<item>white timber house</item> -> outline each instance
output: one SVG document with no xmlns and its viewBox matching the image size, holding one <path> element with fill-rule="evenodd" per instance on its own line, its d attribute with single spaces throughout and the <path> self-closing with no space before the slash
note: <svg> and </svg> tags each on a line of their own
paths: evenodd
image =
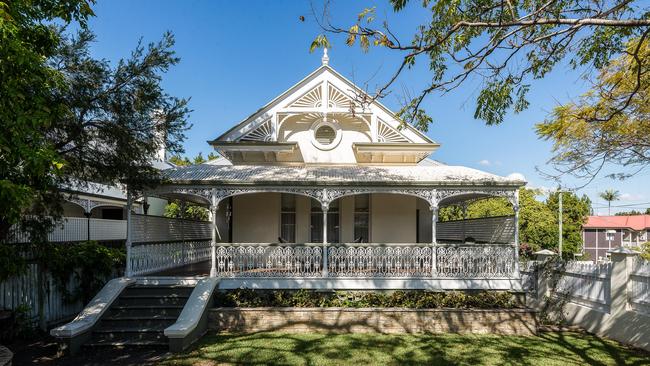
<svg viewBox="0 0 650 366">
<path fill-rule="evenodd" d="M 493 290 L 522 291 L 518 253 L 518 189 L 526 184 L 521 176 L 503 177 L 465 167 L 445 165 L 429 158 L 440 146 L 425 135 L 401 121 L 387 108 L 376 101 L 360 109 L 353 101 L 363 91 L 330 67 L 326 51 L 319 68 L 228 131 L 208 142 L 222 157 L 204 164 L 163 169 L 164 183 L 137 196 L 129 192 L 126 198 L 126 276 L 111 280 L 73 321 L 50 332 L 67 343 L 74 353 L 82 344 L 109 345 L 169 345 L 171 350 L 182 350 L 207 331 L 207 317 L 215 290 L 245 288 L 260 289 L 443 290 Z M 490 197 L 503 197 L 513 205 L 511 216 L 439 222 L 439 209 L 453 204 L 464 208 L 467 203 Z M 145 197 L 204 206 L 210 211 L 210 221 L 179 220 L 135 213 L 137 203 Z"/>
<path fill-rule="evenodd" d="M 193 265 L 198 274 L 221 278 L 220 287 L 289 288 L 349 288 L 510 289 L 519 288 L 518 251 L 518 189 L 526 183 L 520 176 L 503 177 L 466 167 L 444 165 L 428 158 L 440 147 L 433 140 L 397 118 L 393 112 L 376 101 L 360 109 L 354 101 L 362 90 L 333 69 L 325 52 L 320 67 L 247 118 L 208 143 L 223 157 L 205 164 L 165 170 L 166 183 L 145 195 L 201 204 L 210 210 L 212 227 L 202 226 L 192 241 L 191 260 L 175 257 L 173 264 L 164 261 L 179 250 L 188 252 L 186 243 L 169 243 L 175 238 L 172 228 L 162 229 L 152 224 L 136 223 L 130 230 L 146 240 L 142 243 L 128 238 L 128 275 L 143 275 L 205 260 L 204 267 Z M 471 201 L 495 196 L 505 197 L 513 206 L 513 216 L 445 222 L 438 222 L 438 209 L 450 205 L 464 205 Z M 150 240 L 167 233 L 164 245 Z"/>
</svg>

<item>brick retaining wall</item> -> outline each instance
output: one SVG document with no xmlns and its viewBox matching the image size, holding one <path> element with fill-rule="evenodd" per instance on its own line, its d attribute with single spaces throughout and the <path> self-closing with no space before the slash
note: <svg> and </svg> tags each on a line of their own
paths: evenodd
<svg viewBox="0 0 650 366">
<path fill-rule="evenodd" d="M 537 325 L 534 311 L 526 309 L 481 310 L 453 309 L 417 309 L 391 308 L 213 308 L 209 314 L 209 329 L 216 331 L 248 333 L 263 331 L 359 333 L 373 332 L 384 333 L 457 333 L 527 335 L 535 334 Z"/>
</svg>

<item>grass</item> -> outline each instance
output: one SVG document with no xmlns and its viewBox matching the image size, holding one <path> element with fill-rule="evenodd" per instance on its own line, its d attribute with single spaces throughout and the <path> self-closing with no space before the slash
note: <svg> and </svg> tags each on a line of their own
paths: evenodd
<svg viewBox="0 0 650 366">
<path fill-rule="evenodd" d="M 511 336 L 443 334 L 437 335 L 328 334 L 296 334 L 269 332 L 250 334 L 212 334 L 204 337 L 194 349 L 186 353 L 174 355 L 164 361 L 163 365 L 202 365 L 200 366 L 232 364 L 285 365 L 413 365 L 419 364 L 436 365 L 650 365 L 650 353 L 628 348 L 616 342 L 587 334 L 568 332 L 546 332 L 533 337 Z"/>
</svg>

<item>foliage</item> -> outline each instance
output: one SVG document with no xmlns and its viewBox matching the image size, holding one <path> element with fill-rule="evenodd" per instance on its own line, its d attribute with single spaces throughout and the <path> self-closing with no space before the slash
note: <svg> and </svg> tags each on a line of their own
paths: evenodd
<svg viewBox="0 0 650 366">
<path fill-rule="evenodd" d="M 207 221 L 209 218 L 209 213 L 206 208 L 190 204 L 186 205 L 184 214 L 182 213 L 180 201 L 175 200 L 170 202 L 165 206 L 165 210 L 163 216 L 170 218 L 182 218 L 196 220 Z"/>
<path fill-rule="evenodd" d="M 307 332 L 297 333 L 275 332 L 257 332 L 250 334 L 211 333 L 205 336 L 191 349 L 171 356 L 160 363 L 165 366 L 218 365 L 325 365 L 352 366 L 367 365 L 464 365 L 483 366 L 508 365 L 553 366 L 586 365 L 640 365 L 647 364 L 649 353 L 626 346 L 615 341 L 584 332 L 539 332 L 533 336 L 523 336 L 488 334 L 382 334 L 378 332 L 333 334 L 329 332 Z"/>
<path fill-rule="evenodd" d="M 24 303 L 19 305 L 13 310 L 14 316 L 14 322 L 12 332 L 12 336 L 21 339 L 28 339 L 32 338 L 37 330 L 37 321 L 30 316 L 31 310 L 30 306 Z"/>
<path fill-rule="evenodd" d="M 11 277 L 17 276 L 22 273 L 26 270 L 26 262 L 23 256 L 18 252 L 18 248 L 13 245 L 4 245 L 0 244 L 0 283 Z"/>
<path fill-rule="evenodd" d="M 644 215 L 649 215 L 650 213 L 650 208 L 647 208 L 645 212 L 637 211 L 639 210 L 621 211 L 614 214 L 616 216 L 625 216 Z"/>
<path fill-rule="evenodd" d="M 83 186 L 90 182 L 110 184 L 128 183 L 130 189 L 138 190 L 157 181 L 159 173 L 149 165 L 150 159 L 164 145 L 169 151 L 180 152 L 188 115 L 187 100 L 170 96 L 162 89 L 160 76 L 179 61 L 172 50 L 174 40 L 171 34 L 165 34 L 160 42 L 144 46 L 139 43 L 129 57 L 112 66 L 108 61 L 93 59 L 90 55 L 90 45 L 95 39 L 86 26 L 87 19 L 94 15 L 90 7 L 91 1 L 81 0 L 18 0 L 9 2 L 0 1 L 0 118 L 3 127 L 0 131 L 0 213 L 0 242 L 6 241 L 12 226 L 17 225 L 31 236 L 31 242 L 37 245 L 46 241 L 47 233 L 61 215 L 63 198 L 60 188 L 72 185 Z M 78 21 L 80 30 L 74 37 L 53 24 L 66 25 Z"/>
<path fill-rule="evenodd" d="M 563 228 L 563 253 L 566 255 L 579 252 L 582 244 L 582 225 L 586 222 L 586 218 L 590 213 L 591 200 L 585 195 L 578 197 L 575 193 L 569 192 L 562 193 L 563 203 L 563 212 L 562 216 Z M 558 193 L 554 192 L 549 195 L 546 204 L 552 212 L 558 212 L 559 198 Z M 557 230 L 554 232 L 557 234 Z"/>
<path fill-rule="evenodd" d="M 400 112 L 401 116 L 425 131 L 432 119 L 421 109 L 422 101 L 432 93 L 447 93 L 468 81 L 478 78 L 482 82 L 476 98 L 475 116 L 489 124 L 500 124 L 509 111 L 520 112 L 529 106 L 528 94 L 533 81 L 543 78 L 558 65 L 562 67 L 600 69 L 614 56 L 626 53 L 625 44 L 632 39 L 646 36 L 649 24 L 648 11 L 641 1 L 610 2 L 605 0 L 531 1 L 504 1 L 496 0 L 422 1 L 407 10 L 412 2 L 408 0 L 389 0 L 394 12 L 410 19 L 422 19 L 422 24 L 413 24 L 414 34 L 404 40 L 399 33 L 392 30 L 388 20 L 379 21 L 374 7 L 363 9 L 356 18 L 356 22 L 347 28 L 333 25 L 326 5 L 322 18 L 316 18 L 326 34 L 341 34 L 349 47 L 358 44 L 365 53 L 373 46 L 391 50 L 402 55 L 401 62 L 385 84 L 372 93 L 372 99 L 385 97 L 402 72 L 414 68 L 416 64 L 423 61 L 429 70 L 430 80 L 414 98 L 408 98 Z M 312 42 L 311 50 L 317 47 L 328 47 L 330 43 L 325 34 L 321 34 Z M 358 102 L 368 101 L 362 96 Z"/>
<path fill-rule="evenodd" d="M 417 291 L 413 290 L 405 291 L 400 290 L 388 293 L 384 292 L 362 291 L 345 291 L 323 292 L 304 290 L 293 291 L 285 290 L 264 290 L 238 289 L 230 291 L 217 293 L 215 302 L 216 306 L 225 307 L 342 307 L 346 308 L 391 307 L 399 307 L 417 309 L 442 308 L 479 308 L 483 309 L 500 308 L 515 308 L 517 304 L 513 294 L 508 292 L 488 291 L 469 293 L 455 291 L 441 292 Z"/>
<path fill-rule="evenodd" d="M 91 299 L 105 284 L 111 277 L 124 268 L 126 257 L 124 248 L 110 248 L 92 241 L 80 243 L 70 244 L 53 244 L 49 245 L 47 265 L 50 271 L 66 301 L 73 302 L 79 300 L 87 304 Z M 78 285 L 71 289 L 69 285 L 73 279 Z"/>
<path fill-rule="evenodd" d="M 650 41 L 645 38 L 650 28 L 647 28 L 642 37 L 631 40 L 622 51 L 622 55 L 608 63 L 600 71 L 590 90 L 577 100 L 556 107 L 547 120 L 536 126 L 537 134 L 541 137 L 552 142 L 554 155 L 551 161 L 560 174 L 568 173 L 581 178 L 593 178 L 606 164 L 616 164 L 624 167 L 627 171 L 609 174 L 610 177 L 623 179 L 650 165 L 650 146 L 645 142 L 650 134 Z M 609 199 L 602 197 L 609 202 L 617 198 Z"/>
<path fill-rule="evenodd" d="M 645 242 L 640 245 L 640 249 L 641 253 L 640 256 L 644 259 L 648 261 L 650 261 L 650 242 Z"/>
<path fill-rule="evenodd" d="M 519 216 L 520 242 L 535 250 L 542 249 L 556 249 L 558 245 L 558 212 L 557 193 L 550 194 L 546 201 L 540 201 L 535 197 L 542 193 L 538 190 L 522 188 L 519 192 L 520 212 Z M 573 193 L 564 193 L 563 194 L 563 244 L 565 253 L 574 253 L 578 251 L 582 242 L 581 235 L 582 225 L 586 220 L 589 213 L 591 203 L 587 196 L 578 197 Z M 472 202 L 467 207 L 466 212 L 467 218 L 476 218 L 498 216 L 513 215 L 512 205 L 506 199 L 499 197 L 495 197 Z M 440 221 L 459 220 L 463 218 L 462 210 L 459 206 L 449 206 L 440 209 Z"/>
<path fill-rule="evenodd" d="M 190 158 L 177 155 L 172 156 L 169 160 L 173 164 L 179 166 L 186 166 L 202 164 L 204 163 L 218 158 L 218 155 L 213 152 L 210 152 L 207 157 L 207 159 L 203 157 L 202 152 L 199 152 L 197 156 L 190 160 Z"/>
<path fill-rule="evenodd" d="M 610 189 L 606 190 L 606 191 L 599 193 L 599 197 L 603 199 L 608 202 L 608 214 L 611 215 L 611 201 L 615 201 L 620 199 L 620 192 L 616 190 Z"/>
</svg>

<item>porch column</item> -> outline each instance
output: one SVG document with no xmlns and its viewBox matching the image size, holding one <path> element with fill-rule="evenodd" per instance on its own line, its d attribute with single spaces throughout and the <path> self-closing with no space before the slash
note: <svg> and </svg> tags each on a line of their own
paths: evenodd
<svg viewBox="0 0 650 366">
<path fill-rule="evenodd" d="M 211 197 L 211 204 L 209 212 L 211 224 L 211 262 L 210 277 L 216 277 L 217 272 L 216 269 L 216 229 L 217 231 L 216 222 L 218 204 L 214 188 Z"/>
<path fill-rule="evenodd" d="M 431 273 L 432 277 L 435 277 L 437 273 L 436 266 L 437 255 L 436 254 L 436 246 L 437 242 L 436 233 L 436 226 L 438 219 L 438 205 L 431 205 L 430 207 L 432 214 L 432 244 L 431 248 L 432 252 L 432 264 Z"/>
<path fill-rule="evenodd" d="M 515 196 L 513 208 L 514 212 L 514 234 L 515 256 L 514 258 L 515 262 L 515 276 L 518 277 L 520 276 L 519 257 L 519 249 L 520 251 L 519 239 L 519 191 L 516 191 Z"/>
<path fill-rule="evenodd" d="M 125 241 L 126 249 L 126 268 L 125 273 L 126 277 L 130 277 L 132 274 L 131 251 L 132 237 L 132 215 L 131 217 L 132 201 L 133 201 L 132 194 L 129 188 L 127 186 L 127 194 L 126 217 L 127 221 L 126 234 L 126 243 Z"/>
<path fill-rule="evenodd" d="M 323 234 L 322 238 L 323 244 L 323 255 L 322 276 L 326 278 L 328 275 L 328 263 L 327 240 L 327 235 L 328 229 L 327 214 L 329 206 L 323 205 L 322 204 L 323 220 Z"/>
</svg>

